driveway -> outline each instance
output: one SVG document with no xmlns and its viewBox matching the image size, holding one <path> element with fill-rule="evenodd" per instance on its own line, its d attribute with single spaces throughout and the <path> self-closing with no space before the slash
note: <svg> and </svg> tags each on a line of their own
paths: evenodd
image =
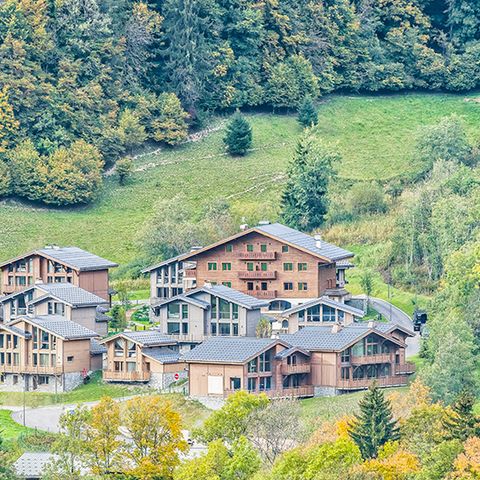
<svg viewBox="0 0 480 480">
<path fill-rule="evenodd" d="M 390 322 L 397 324 L 409 329 L 413 332 L 413 327 L 412 318 L 403 311 L 389 302 L 375 297 L 370 297 L 370 303 L 373 308 Z M 406 356 L 410 357 L 418 354 L 420 350 L 420 336 L 418 332 L 415 332 L 415 336 L 407 339 L 406 341 L 407 345 L 406 352 Z M 365 295 L 360 295 L 353 298 L 365 298 Z"/>
</svg>

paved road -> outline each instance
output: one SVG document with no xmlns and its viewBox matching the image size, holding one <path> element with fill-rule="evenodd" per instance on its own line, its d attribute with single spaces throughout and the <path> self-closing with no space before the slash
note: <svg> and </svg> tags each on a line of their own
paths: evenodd
<svg viewBox="0 0 480 480">
<path fill-rule="evenodd" d="M 413 333 L 413 324 L 410 316 L 400 309 L 389 302 L 375 297 L 370 297 L 370 303 L 372 307 L 389 321 L 400 325 L 411 330 Z M 407 342 L 406 356 L 410 357 L 418 354 L 420 349 L 420 336 L 417 332 L 414 337 L 407 339 L 406 344 Z M 357 298 L 366 298 L 362 295 L 354 297 Z"/>
</svg>

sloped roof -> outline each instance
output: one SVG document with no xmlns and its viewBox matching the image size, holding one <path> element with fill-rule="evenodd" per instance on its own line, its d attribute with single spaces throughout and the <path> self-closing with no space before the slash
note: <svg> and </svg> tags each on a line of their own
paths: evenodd
<svg viewBox="0 0 480 480">
<path fill-rule="evenodd" d="M 197 362 L 214 363 L 235 363 L 244 364 L 252 358 L 258 355 L 279 343 L 289 346 L 283 342 L 281 342 L 277 339 L 265 338 L 235 337 L 211 337 L 183 355 L 183 360 L 193 363 Z"/>
<path fill-rule="evenodd" d="M 77 247 L 52 247 L 54 246 L 37 249 L 29 252 L 25 254 L 6 261 L 1 263 L 0 267 L 21 259 L 34 255 L 40 255 L 51 259 L 68 266 L 78 271 L 90 271 L 106 269 L 119 266 L 118 264 L 110 261 L 91 253 Z"/>
<path fill-rule="evenodd" d="M 141 351 L 146 356 L 152 359 L 161 363 L 177 363 L 180 359 L 180 353 L 176 352 L 171 349 L 167 347 L 152 347 L 150 348 L 146 348 Z"/>
<path fill-rule="evenodd" d="M 297 346 L 292 346 L 290 347 L 285 349 L 280 352 L 276 355 L 276 358 L 281 359 L 282 359 L 286 358 L 294 353 L 299 352 L 309 357 L 311 355 L 308 351 L 301 348 Z"/>
<path fill-rule="evenodd" d="M 39 316 L 20 316 L 8 324 L 6 326 L 14 325 L 20 321 L 25 321 L 66 340 L 72 340 L 94 338 L 99 337 L 99 334 L 89 329 L 69 320 L 62 316 L 56 315 L 43 315 Z"/>
<path fill-rule="evenodd" d="M 289 309 L 285 310 L 280 314 L 283 316 L 289 316 L 295 313 L 318 304 L 323 304 L 339 310 L 341 310 L 350 313 L 355 316 L 362 318 L 366 314 L 361 310 L 343 303 L 335 301 L 323 296 L 303 303 Z"/>
<path fill-rule="evenodd" d="M 180 294 L 175 296 L 168 299 L 162 300 L 152 306 L 157 307 L 162 306 L 177 301 L 182 301 L 200 307 L 198 308 L 207 309 L 211 305 L 207 302 L 197 299 L 191 297 L 187 294 Z"/>
<path fill-rule="evenodd" d="M 200 292 L 204 292 L 224 299 L 225 300 L 238 304 L 247 309 L 255 309 L 268 306 L 269 302 L 265 301 L 223 285 L 204 285 L 203 287 L 187 292 L 187 296 L 191 297 Z"/>
<path fill-rule="evenodd" d="M 318 249 L 316 240 L 312 236 L 278 223 L 264 225 L 260 225 L 246 230 L 201 249 L 180 256 L 180 260 L 186 260 L 211 249 L 249 234 L 255 232 L 265 235 L 309 253 L 328 262 L 335 262 L 344 259 L 354 257 L 353 253 L 342 248 L 321 240 L 321 245 Z"/>
<path fill-rule="evenodd" d="M 90 352 L 91 355 L 98 355 L 102 354 L 107 353 L 107 348 L 99 343 L 97 339 L 91 339 L 91 343 Z"/>
<path fill-rule="evenodd" d="M 401 346 L 405 345 L 401 342 L 392 338 L 380 330 L 368 326 L 368 324 L 356 324 L 342 327 L 336 332 L 332 332 L 332 325 L 328 326 L 308 326 L 293 334 L 288 334 L 280 335 L 280 338 L 294 346 L 298 346 L 303 349 L 310 351 L 341 351 L 355 343 L 370 333 L 374 333 L 391 341 Z"/>
<path fill-rule="evenodd" d="M 141 273 L 147 273 L 151 271 L 166 265 L 177 262 L 184 254 L 181 254 L 165 260 L 141 270 Z"/>
<path fill-rule="evenodd" d="M 22 330 L 19 328 L 12 325 L 4 324 L 0 324 L 0 330 L 4 330 L 13 334 L 19 336 L 26 338 L 30 338 L 31 334 Z"/>
<path fill-rule="evenodd" d="M 147 330 L 143 331 L 127 331 L 121 332 L 113 336 L 103 339 L 100 344 L 106 343 L 118 337 L 124 337 L 144 347 L 149 347 L 164 345 L 174 345 L 178 343 L 177 341 L 170 336 L 163 334 L 157 330 Z"/>
<path fill-rule="evenodd" d="M 48 284 L 40 284 L 34 285 L 34 288 L 38 288 L 47 294 L 33 299 L 28 303 L 33 304 L 41 302 L 47 298 L 51 297 L 75 307 L 96 306 L 109 303 L 106 300 L 90 292 L 69 283 L 52 283 Z"/>
</svg>

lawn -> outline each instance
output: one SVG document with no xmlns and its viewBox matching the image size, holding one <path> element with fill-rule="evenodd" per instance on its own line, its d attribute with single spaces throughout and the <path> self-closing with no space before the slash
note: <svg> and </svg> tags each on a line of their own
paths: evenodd
<svg viewBox="0 0 480 480">
<path fill-rule="evenodd" d="M 0 223 L 2 230 L 0 237 L 0 260 L 6 259 L 26 250 L 49 243 L 79 246 L 120 263 L 128 263 L 142 255 L 138 239 L 144 227 L 157 209 L 159 200 L 174 197 L 180 193 L 187 199 L 195 215 L 214 198 L 225 198 L 231 202 L 233 212 L 240 222 L 242 217 L 253 220 L 267 218 L 273 221 L 278 217 L 280 196 L 285 178 L 286 167 L 293 153 L 296 140 L 301 131 L 294 115 L 251 114 L 249 118 L 252 124 L 254 140 L 253 149 L 245 158 L 232 158 L 224 154 L 222 140 L 223 132 L 218 130 L 197 141 L 172 149 L 165 148 L 154 154 L 144 156 L 136 160 L 136 172 L 128 185 L 120 187 L 114 177 L 109 177 L 98 199 L 90 206 L 71 209 L 47 209 L 10 201 L 2 202 L 0 209 Z M 434 123 L 443 116 L 456 113 L 464 117 L 472 134 L 480 120 L 480 105 L 474 102 L 465 102 L 465 95 L 425 94 L 404 94 L 385 96 L 338 96 L 326 97 L 319 107 L 319 137 L 337 145 L 343 157 L 339 170 L 340 178 L 350 180 L 386 180 L 416 167 L 412 154 L 415 134 L 421 125 Z M 214 119 L 213 124 L 221 124 L 225 119 Z"/>
<path fill-rule="evenodd" d="M 0 409 L 0 432 L 2 440 L 9 441 L 17 439 L 21 434 L 26 433 L 32 433 L 35 431 L 33 429 L 26 427 L 15 422 L 11 417 L 12 410 L 8 410 Z"/>
</svg>

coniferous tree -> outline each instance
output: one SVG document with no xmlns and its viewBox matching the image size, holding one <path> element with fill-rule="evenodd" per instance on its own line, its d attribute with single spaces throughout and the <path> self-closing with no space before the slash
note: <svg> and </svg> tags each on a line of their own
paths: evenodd
<svg viewBox="0 0 480 480">
<path fill-rule="evenodd" d="M 389 401 L 385 399 L 384 394 L 378 386 L 374 383 L 365 394 L 359 405 L 360 407 L 360 412 L 350 426 L 349 434 L 353 441 L 357 444 L 364 459 L 375 458 L 379 450 L 386 442 L 399 439 L 399 433 L 397 423 L 393 418 L 391 406 Z"/>
<path fill-rule="evenodd" d="M 300 106 L 299 106 L 297 119 L 300 124 L 305 127 L 310 127 L 318 122 L 318 115 L 314 104 L 311 97 L 306 97 Z"/>
<path fill-rule="evenodd" d="M 477 436 L 480 431 L 480 423 L 473 411 L 473 407 L 475 402 L 475 396 L 468 390 L 464 389 L 456 398 L 451 406 L 451 410 L 443 422 L 448 434 L 449 439 L 457 439 L 463 441 L 472 436 Z"/>
<path fill-rule="evenodd" d="M 340 159 L 339 154 L 327 146 L 319 142 L 315 137 L 314 132 L 311 128 L 307 128 L 297 143 L 294 158 L 289 167 L 287 183 L 282 198 L 282 220 L 291 227 L 310 231 L 322 225 L 328 208 L 328 192 L 329 182 L 336 176 L 335 165 Z"/>
<path fill-rule="evenodd" d="M 228 152 L 232 155 L 237 155 L 242 156 L 246 154 L 252 143 L 252 130 L 248 121 L 237 111 L 227 126 L 224 141 Z"/>
</svg>

